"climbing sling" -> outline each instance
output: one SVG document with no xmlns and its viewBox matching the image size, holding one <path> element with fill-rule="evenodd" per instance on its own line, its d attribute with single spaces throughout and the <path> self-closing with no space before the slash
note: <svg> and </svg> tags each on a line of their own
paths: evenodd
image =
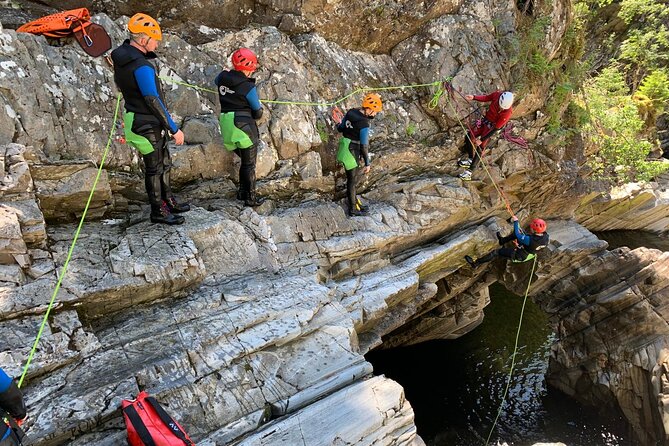
<svg viewBox="0 0 669 446">
<path fill-rule="evenodd" d="M 529 261 L 534 260 L 536 256 L 537 255 L 533 253 L 529 253 L 528 256 L 521 260 L 522 259 L 512 259 L 512 263 L 523 263 Z"/>
<path fill-rule="evenodd" d="M 244 149 L 249 148 L 254 145 L 254 144 L 250 137 L 242 130 L 235 125 L 235 112 L 227 112 L 219 114 L 219 122 L 220 130 L 225 148 L 229 151 L 233 151 L 239 148 Z"/>
<path fill-rule="evenodd" d="M 182 428 L 162 407 L 153 397 L 142 391 L 137 396 L 136 400 L 122 400 L 122 409 L 127 429 L 128 440 L 129 446 L 196 446 Z"/>
<path fill-rule="evenodd" d="M 23 32 L 55 38 L 64 38 L 74 36 L 84 51 L 88 54 L 94 57 L 100 56 L 111 48 L 111 39 L 103 27 L 90 21 L 90 12 L 85 8 L 79 8 L 58 13 L 43 17 L 25 24 L 17 29 L 18 32 Z"/>
<path fill-rule="evenodd" d="M 336 159 L 343 164 L 346 170 L 350 170 L 354 169 L 358 167 L 358 163 L 356 159 L 350 150 L 351 139 L 344 137 L 340 137 L 339 144 Z"/>
</svg>

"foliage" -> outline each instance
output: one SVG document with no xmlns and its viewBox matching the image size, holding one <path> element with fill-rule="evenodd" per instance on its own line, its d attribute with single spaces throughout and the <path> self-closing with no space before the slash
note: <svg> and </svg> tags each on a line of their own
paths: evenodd
<svg viewBox="0 0 669 446">
<path fill-rule="evenodd" d="M 654 145 L 642 135 L 645 125 L 639 114 L 638 106 L 631 96 L 623 74 L 615 65 L 603 69 L 600 75 L 585 84 L 585 98 L 584 105 L 590 118 L 583 129 L 586 143 L 596 155 L 590 162 L 596 175 L 600 178 L 614 182 L 647 181 L 666 170 L 669 165 L 654 161 L 648 161 L 647 157 Z"/>
<path fill-rule="evenodd" d="M 669 70 L 663 69 L 659 69 L 653 71 L 643 79 L 638 89 L 639 93 L 649 98 L 652 102 L 656 113 L 658 114 L 663 112 L 669 103 Z"/>
<path fill-rule="evenodd" d="M 320 139 L 323 144 L 327 143 L 329 140 L 329 134 L 327 130 L 327 127 L 325 123 L 321 121 L 317 121 L 316 126 Z"/>
<path fill-rule="evenodd" d="M 520 27 L 518 40 L 511 42 L 511 47 L 509 50 L 513 53 L 511 59 L 511 64 L 517 66 L 523 74 L 523 77 L 527 76 L 530 81 L 541 80 L 547 74 L 552 71 L 555 65 L 549 61 L 543 51 L 545 45 L 546 31 L 550 24 L 550 17 L 546 16 L 533 20 L 531 18 L 525 19 L 525 25 Z"/>
<path fill-rule="evenodd" d="M 413 136 L 416 132 L 417 130 L 417 126 L 413 123 L 409 123 L 406 128 L 406 135 L 409 137 Z"/>
</svg>

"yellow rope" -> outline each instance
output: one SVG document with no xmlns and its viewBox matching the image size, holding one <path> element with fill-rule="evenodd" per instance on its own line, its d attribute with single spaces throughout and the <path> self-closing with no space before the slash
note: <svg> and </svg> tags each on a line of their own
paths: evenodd
<svg viewBox="0 0 669 446">
<path fill-rule="evenodd" d="M 350 97 L 362 92 L 373 91 L 383 91 L 399 89 L 417 88 L 433 86 L 438 86 L 438 91 L 430 102 L 430 106 L 435 100 L 437 103 L 439 98 L 443 93 L 440 86 L 441 81 L 434 81 L 434 82 L 419 84 L 413 84 L 379 87 L 365 87 L 359 88 L 348 94 L 332 102 L 316 102 L 281 100 L 260 100 L 261 103 L 284 105 L 315 106 L 334 106 L 339 104 Z M 169 77 L 160 76 L 159 78 L 167 82 L 188 87 L 196 90 L 214 93 L 218 92 L 215 90 L 177 80 Z"/>
<path fill-rule="evenodd" d="M 516 357 L 518 349 L 519 337 L 522 325 L 525 307 L 537 261 L 537 257 L 535 256 L 524 298 L 521 310 L 518 327 L 516 335 L 514 348 L 512 356 L 512 361 L 506 385 L 498 411 L 485 443 L 485 446 L 487 446 L 489 442 L 500 415 L 501 414 L 510 385 L 514 370 Z"/>
<path fill-rule="evenodd" d="M 23 383 L 43 332 L 57 295 L 62 283 L 63 278 L 64 278 L 83 224 L 92 199 L 111 145 L 115 131 L 115 126 L 117 119 L 120 106 L 121 96 L 121 92 L 117 96 L 115 111 L 108 140 L 94 181 L 87 201 L 78 226 L 76 230 L 64 264 L 62 268 L 55 288 L 33 345 L 19 381 L 18 387 L 21 387 Z"/>
</svg>

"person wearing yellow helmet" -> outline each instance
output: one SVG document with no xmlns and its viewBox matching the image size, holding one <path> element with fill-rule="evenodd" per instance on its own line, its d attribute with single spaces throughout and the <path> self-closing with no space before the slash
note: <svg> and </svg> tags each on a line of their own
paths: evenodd
<svg viewBox="0 0 669 446">
<path fill-rule="evenodd" d="M 366 215 L 367 209 L 356 195 L 356 189 L 359 178 L 359 162 L 364 161 L 363 173 L 368 174 L 370 170 L 369 143 L 370 120 L 374 118 L 378 112 L 382 111 L 382 99 L 377 93 L 367 93 L 363 99 L 361 108 L 354 108 L 348 111 L 336 129 L 343 135 L 340 139 L 337 155 L 337 160 L 343 164 L 346 172 L 347 183 L 348 216 L 361 216 Z"/>
<path fill-rule="evenodd" d="M 167 144 L 169 138 L 173 139 L 178 146 L 184 143 L 184 135 L 172 118 L 166 107 L 162 90 L 155 68 L 151 61 L 157 57 L 154 52 L 162 38 L 162 32 L 156 20 L 145 14 L 139 13 L 132 16 L 128 23 L 130 38 L 112 52 L 111 57 L 113 62 L 115 82 L 123 95 L 125 103 L 124 126 L 126 141 L 142 154 L 145 171 L 145 186 L 151 207 L 150 220 L 155 223 L 180 224 L 184 222 L 184 217 L 176 214 L 190 210 L 190 206 L 185 203 L 178 203 L 171 189 L 170 182 L 171 159 Z"/>
</svg>

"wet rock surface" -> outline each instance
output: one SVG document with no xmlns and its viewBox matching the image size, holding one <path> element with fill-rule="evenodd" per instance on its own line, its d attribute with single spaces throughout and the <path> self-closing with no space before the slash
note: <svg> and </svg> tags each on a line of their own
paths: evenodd
<svg viewBox="0 0 669 446">
<path fill-rule="evenodd" d="M 540 257 L 531 295 L 552 317 L 559 334 L 551 364 L 550 383 L 588 403 L 620 406 L 643 440 L 667 441 L 663 426 L 666 372 L 665 255 L 653 250 L 607 250 L 587 229 L 632 228 L 666 231 L 667 215 L 662 188 L 591 192 L 569 150 L 552 145 L 536 119 L 515 120 L 517 132 L 530 141 L 531 152 L 498 138 L 469 184 L 457 179 L 462 130 L 443 97 L 435 110 L 427 106 L 437 86 L 383 91 L 384 113 L 373 121 L 372 169 L 358 187 L 370 215 L 353 218 L 346 217 L 340 168 L 335 161 L 337 138 L 328 106 L 311 107 L 266 103 L 266 115 L 259 123 L 263 143 L 259 146 L 258 190 L 270 200 L 258 208 L 246 208 L 235 197 L 239 159 L 221 146 L 215 94 L 170 82 L 174 79 L 208 88 L 235 48 L 244 45 L 260 52 L 259 89 L 262 100 L 333 101 L 358 88 L 429 82 L 451 75 L 457 88 L 476 93 L 510 85 L 500 67 L 508 56 L 485 28 L 485 21 L 500 16 L 500 33 L 513 34 L 515 6 L 500 2 L 489 9 L 473 1 L 476 18 L 455 13 L 460 4 L 422 2 L 411 10 L 391 2 L 382 10 L 360 8 L 343 26 L 338 18 L 351 12 L 341 3 L 249 2 L 249 11 L 220 2 L 206 14 L 242 26 L 252 19 L 286 12 L 281 21 L 239 31 L 214 32 L 197 48 L 173 33 L 165 36 L 159 69 L 170 110 L 186 135 L 186 145 L 172 148 L 173 178 L 180 197 L 193 205 L 182 227 L 149 224 L 139 157 L 130 147 L 113 142 L 28 375 L 25 391 L 31 416 L 25 427 L 37 445 L 117 445 L 126 441 L 119 402 L 145 388 L 168 406 L 199 445 L 309 443 L 420 445 L 411 407 L 397 383 L 377 375 L 363 357 L 370 350 L 462 336 L 482 322 L 490 284 L 498 280 L 522 294 L 533 265 L 492 264 L 472 271 L 462 256 L 479 257 L 497 247 L 496 230 L 508 231 L 506 202 L 523 220 L 538 215 L 548 218 L 552 244 Z M 19 375 L 64 265 L 110 133 L 116 95 L 110 67 L 101 59 L 88 58 L 76 45 L 52 46 L 43 38 L 2 30 L 0 34 L 0 255 L 0 362 L 9 374 Z M 169 25 L 199 14 L 208 2 L 164 2 L 155 8 Z M 565 6 L 558 4 L 547 32 L 551 41 L 564 33 Z M 119 44 L 126 17 L 115 22 L 103 14 L 96 17 Z M 135 7 L 133 2 L 90 2 L 115 16 Z M 524 115 L 540 106 L 535 96 L 517 104 Z M 341 102 L 344 110 L 359 105 L 360 94 Z M 416 16 L 400 33 L 392 33 L 400 21 Z"/>
</svg>

